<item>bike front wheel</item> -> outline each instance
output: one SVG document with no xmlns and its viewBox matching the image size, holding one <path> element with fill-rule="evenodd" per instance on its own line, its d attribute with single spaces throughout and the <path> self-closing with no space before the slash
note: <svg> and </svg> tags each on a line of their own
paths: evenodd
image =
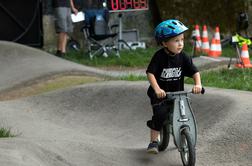
<svg viewBox="0 0 252 166">
<path fill-rule="evenodd" d="M 182 130 L 180 134 L 181 140 L 181 149 L 180 153 L 182 161 L 184 166 L 193 166 L 195 165 L 196 157 L 195 148 L 193 144 L 191 136 L 187 128 L 186 128 Z"/>
<path fill-rule="evenodd" d="M 170 138 L 169 125 L 167 124 L 165 124 L 162 128 L 160 132 L 158 147 L 159 151 L 164 151 L 168 146 Z"/>
</svg>

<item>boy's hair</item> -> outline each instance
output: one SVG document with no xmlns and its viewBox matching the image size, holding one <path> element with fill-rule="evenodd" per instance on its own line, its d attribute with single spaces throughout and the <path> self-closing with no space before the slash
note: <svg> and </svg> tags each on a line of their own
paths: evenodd
<svg viewBox="0 0 252 166">
<path fill-rule="evenodd" d="M 168 41 L 171 38 L 179 35 L 183 33 L 189 29 L 181 22 L 177 20 L 172 19 L 161 22 L 155 29 L 155 38 L 158 44 L 160 44 L 164 41 Z"/>
</svg>

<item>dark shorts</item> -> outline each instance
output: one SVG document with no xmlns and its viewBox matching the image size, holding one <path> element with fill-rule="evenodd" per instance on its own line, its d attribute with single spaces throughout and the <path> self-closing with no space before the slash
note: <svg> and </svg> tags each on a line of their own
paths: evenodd
<svg viewBox="0 0 252 166">
<path fill-rule="evenodd" d="M 56 33 L 64 32 L 69 33 L 73 32 L 73 27 L 71 17 L 71 9 L 66 7 L 59 7 L 54 9 L 55 15 L 55 29 Z"/>
<path fill-rule="evenodd" d="M 161 98 L 161 100 L 154 97 L 149 94 L 147 95 L 149 96 L 153 111 L 153 115 L 151 120 L 147 121 L 147 126 L 152 129 L 158 131 L 160 131 L 162 128 L 165 121 L 168 120 L 168 116 L 170 111 L 172 110 L 174 101 L 172 100 L 167 101 L 166 99 L 165 103 Z"/>
</svg>

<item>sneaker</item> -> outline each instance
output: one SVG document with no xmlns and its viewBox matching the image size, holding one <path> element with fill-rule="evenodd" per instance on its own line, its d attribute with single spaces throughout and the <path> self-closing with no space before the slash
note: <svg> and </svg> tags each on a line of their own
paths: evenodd
<svg viewBox="0 0 252 166">
<path fill-rule="evenodd" d="M 58 57 L 64 57 L 66 53 L 64 52 L 59 51 L 61 50 L 56 50 L 58 51 L 54 54 Z"/>
<path fill-rule="evenodd" d="M 61 57 L 65 57 L 66 53 L 65 52 L 61 52 Z"/>
<path fill-rule="evenodd" d="M 154 141 L 152 142 L 148 145 L 147 152 L 153 154 L 158 154 L 159 153 L 158 146 L 158 142 Z"/>
<path fill-rule="evenodd" d="M 58 51 L 54 54 L 58 57 L 62 57 L 62 52 L 59 50 L 56 50 Z"/>
</svg>

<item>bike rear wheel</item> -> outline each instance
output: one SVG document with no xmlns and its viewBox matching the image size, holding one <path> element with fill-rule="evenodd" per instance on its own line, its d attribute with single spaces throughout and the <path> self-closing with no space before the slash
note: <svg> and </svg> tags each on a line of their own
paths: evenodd
<svg viewBox="0 0 252 166">
<path fill-rule="evenodd" d="M 187 128 L 186 128 L 182 130 L 180 134 L 181 140 L 181 149 L 180 153 L 182 161 L 184 166 L 193 166 L 195 165 L 196 157 L 195 148 L 192 142 L 192 140 L 189 132 Z"/>
<path fill-rule="evenodd" d="M 158 146 L 159 151 L 164 151 L 168 146 L 170 138 L 169 125 L 167 124 L 165 124 L 162 128 L 160 132 L 160 134 Z"/>
</svg>

